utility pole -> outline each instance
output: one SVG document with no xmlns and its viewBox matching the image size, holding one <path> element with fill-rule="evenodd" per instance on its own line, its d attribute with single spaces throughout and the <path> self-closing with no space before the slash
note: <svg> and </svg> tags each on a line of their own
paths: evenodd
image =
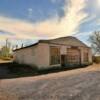
<svg viewBox="0 0 100 100">
<path fill-rule="evenodd" d="M 6 49 L 8 46 L 8 39 L 6 39 Z"/>
<path fill-rule="evenodd" d="M 25 47 L 24 46 L 22 42 L 21 48 Z"/>
</svg>

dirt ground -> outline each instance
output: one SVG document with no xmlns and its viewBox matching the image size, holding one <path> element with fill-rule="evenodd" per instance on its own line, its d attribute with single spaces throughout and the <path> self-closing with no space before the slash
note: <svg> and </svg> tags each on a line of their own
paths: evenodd
<svg viewBox="0 0 100 100">
<path fill-rule="evenodd" d="M 56 73 L 45 75 L 32 77 L 22 78 L 10 79 L 6 79 L 0 80 L 0 100 L 100 100 L 100 65 L 97 65 L 95 64 L 86 68 L 73 70 L 69 71 L 67 71 Z"/>
</svg>

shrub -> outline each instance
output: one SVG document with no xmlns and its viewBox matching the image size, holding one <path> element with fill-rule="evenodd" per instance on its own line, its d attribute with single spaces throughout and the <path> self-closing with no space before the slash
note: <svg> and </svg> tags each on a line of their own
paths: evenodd
<svg viewBox="0 0 100 100">
<path fill-rule="evenodd" d="M 93 58 L 93 62 L 98 63 L 100 63 L 100 56 L 94 56 Z"/>
</svg>

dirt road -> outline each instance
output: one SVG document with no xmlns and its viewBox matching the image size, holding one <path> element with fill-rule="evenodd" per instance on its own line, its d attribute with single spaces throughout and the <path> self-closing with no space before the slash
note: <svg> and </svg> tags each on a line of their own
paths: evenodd
<svg viewBox="0 0 100 100">
<path fill-rule="evenodd" d="M 62 72 L 51 74 L 39 76 L 33 77 L 22 78 L 14 79 L 0 80 L 0 100 L 100 100 L 100 65 L 94 65 L 86 68 L 73 70 L 69 71 Z"/>
</svg>

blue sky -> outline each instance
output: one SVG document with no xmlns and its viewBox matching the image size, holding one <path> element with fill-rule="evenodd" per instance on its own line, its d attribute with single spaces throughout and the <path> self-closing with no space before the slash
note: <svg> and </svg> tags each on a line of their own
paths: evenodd
<svg viewBox="0 0 100 100">
<path fill-rule="evenodd" d="M 3 44 L 4 44 L 5 39 L 7 38 L 14 44 L 12 45 L 24 43 L 25 45 L 28 44 L 35 42 L 40 39 L 44 39 L 61 37 L 73 35 L 77 37 L 86 43 L 87 43 L 88 37 L 92 32 L 100 30 L 100 17 L 99 19 L 100 13 L 100 0 L 1 0 L 0 3 L 0 43 Z"/>
</svg>

